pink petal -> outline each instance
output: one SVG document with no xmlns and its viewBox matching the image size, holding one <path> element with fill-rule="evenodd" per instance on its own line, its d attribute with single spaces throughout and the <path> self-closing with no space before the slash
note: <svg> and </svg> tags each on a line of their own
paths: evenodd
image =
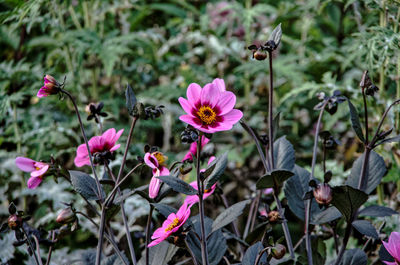
<svg viewBox="0 0 400 265">
<path fill-rule="evenodd" d="M 196 128 L 198 128 L 202 126 L 202 124 L 200 120 L 196 117 L 194 117 L 190 115 L 182 115 L 178 118 L 182 121 L 191 125 Z"/>
<path fill-rule="evenodd" d="M 240 110 L 234 109 L 231 110 L 231 111 L 224 115 L 223 116 L 223 122 L 227 122 L 233 125 L 234 124 L 238 122 L 243 116 L 243 114 Z"/>
<path fill-rule="evenodd" d="M 199 199 L 197 195 L 188 195 L 185 199 L 185 201 L 190 207 L 195 204 L 199 201 Z"/>
<path fill-rule="evenodd" d="M 211 156 L 208 161 L 208 165 L 209 165 L 217 158 L 215 156 Z"/>
<path fill-rule="evenodd" d="M 184 202 L 176 214 L 176 218 L 180 219 L 181 221 L 181 219 L 185 214 L 188 211 L 190 211 L 190 207 L 189 209 L 187 203 Z"/>
<path fill-rule="evenodd" d="M 22 157 L 17 157 L 15 160 L 15 162 L 18 168 L 21 170 L 25 172 L 31 172 L 35 170 L 34 164 L 37 162 L 33 160 L 28 158 Z"/>
<path fill-rule="evenodd" d="M 188 86 L 187 91 L 187 98 L 189 103 L 194 107 L 200 102 L 200 97 L 202 89 L 201 88 L 199 85 L 195 83 L 192 83 Z"/>
<path fill-rule="evenodd" d="M 162 167 L 158 170 L 160 170 L 159 175 L 160 176 L 168 176 L 170 174 L 170 170 L 169 172 L 168 168 L 164 167 Z"/>
<path fill-rule="evenodd" d="M 168 236 L 162 236 L 164 237 L 159 237 L 159 238 L 149 243 L 148 248 L 149 246 L 149 248 L 158 244 L 165 240 Z"/>
<path fill-rule="evenodd" d="M 80 157 L 76 156 L 74 160 L 74 163 L 76 167 L 81 167 L 85 165 L 91 165 L 90 162 L 90 160 L 88 156 L 86 157 Z"/>
<path fill-rule="evenodd" d="M 387 265 L 397 265 L 397 263 L 395 262 L 382 261 Z"/>
<path fill-rule="evenodd" d="M 91 153 L 93 153 L 93 150 L 102 150 L 104 145 L 104 144 L 103 140 L 101 136 L 93 136 L 88 142 L 90 149 Z M 85 147 L 87 146 L 85 145 L 84 145 Z"/>
<path fill-rule="evenodd" d="M 207 105 L 213 108 L 215 107 L 219 100 L 221 92 L 220 92 L 218 87 L 212 84 L 206 84 L 202 90 L 201 91 L 201 104 L 202 106 Z"/>
<path fill-rule="evenodd" d="M 116 134 L 116 130 L 113 128 L 109 128 L 111 129 L 106 130 L 100 137 L 102 141 L 102 143 L 106 143 L 110 145 L 108 146 L 113 146 L 115 142 L 113 141 Z"/>
<path fill-rule="evenodd" d="M 155 156 L 151 155 L 150 153 L 146 153 L 144 157 L 144 160 L 147 166 L 151 167 L 149 168 L 157 169 L 159 165 L 158 162 L 158 161 Z"/>
<path fill-rule="evenodd" d="M 36 171 L 31 172 L 31 176 L 33 177 L 37 177 L 41 176 L 45 174 L 49 168 L 49 166 L 50 165 L 46 164 L 43 166 L 38 170 L 34 170 Z"/>
<path fill-rule="evenodd" d="M 110 152 L 112 152 L 116 150 L 120 147 L 120 144 L 118 144 L 114 146 L 110 149 Z"/>
<path fill-rule="evenodd" d="M 161 180 L 153 176 L 150 182 L 149 187 L 149 197 L 153 199 L 157 197 L 160 187 L 161 183 Z"/>
<path fill-rule="evenodd" d="M 231 111 L 234 107 L 236 103 L 236 97 L 232 92 L 226 91 L 221 94 L 219 101 L 216 106 L 218 107 L 220 111 L 219 115 L 223 115 Z"/>
<path fill-rule="evenodd" d="M 195 110 L 189 102 L 185 98 L 181 97 L 178 100 L 180 104 L 186 113 L 193 116 L 192 113 L 196 111 Z"/>
<path fill-rule="evenodd" d="M 222 92 L 226 91 L 226 88 L 224 80 L 219 78 L 215 78 L 217 79 L 214 79 L 212 83 L 218 87 L 221 93 Z"/>
<path fill-rule="evenodd" d="M 121 136 L 124 131 L 124 129 L 122 129 L 118 131 L 114 137 L 114 145 L 115 143 Z"/>
<path fill-rule="evenodd" d="M 37 98 L 38 97 L 40 98 L 49 96 L 49 93 L 46 92 L 45 87 L 43 87 L 40 89 L 39 90 L 37 94 Z"/>
<path fill-rule="evenodd" d="M 42 181 L 42 178 L 40 177 L 30 177 L 27 183 L 28 188 L 30 189 L 34 189 L 38 186 L 39 186 Z"/>
</svg>

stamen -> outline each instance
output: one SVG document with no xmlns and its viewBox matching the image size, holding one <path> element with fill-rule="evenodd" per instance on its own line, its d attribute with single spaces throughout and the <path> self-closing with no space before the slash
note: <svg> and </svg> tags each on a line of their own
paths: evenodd
<svg viewBox="0 0 400 265">
<path fill-rule="evenodd" d="M 171 222 L 165 230 L 166 232 L 170 231 L 176 227 L 179 223 L 179 219 L 177 218 L 175 218 L 172 223 Z"/>
<path fill-rule="evenodd" d="M 201 106 L 197 114 L 202 121 L 204 123 L 208 125 L 209 125 L 215 122 L 217 116 L 215 112 L 211 107 L 207 106 Z"/>
<path fill-rule="evenodd" d="M 163 165 L 167 158 L 167 157 L 162 154 L 162 153 L 157 151 L 157 152 L 152 153 L 153 156 L 156 157 L 157 160 L 159 165 Z"/>
</svg>

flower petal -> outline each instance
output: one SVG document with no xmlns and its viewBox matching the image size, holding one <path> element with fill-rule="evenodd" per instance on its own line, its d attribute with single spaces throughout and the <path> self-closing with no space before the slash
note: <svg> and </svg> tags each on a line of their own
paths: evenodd
<svg viewBox="0 0 400 265">
<path fill-rule="evenodd" d="M 149 153 L 146 153 L 144 157 L 144 162 L 147 163 L 145 164 L 151 168 L 156 169 L 157 169 L 159 165 L 158 162 L 157 158 Z"/>
<path fill-rule="evenodd" d="M 219 100 L 221 92 L 220 92 L 218 87 L 212 84 L 206 84 L 202 90 L 201 91 L 201 104 L 202 106 L 207 105 L 213 108 L 215 107 Z"/>
<path fill-rule="evenodd" d="M 153 199 L 157 197 L 160 187 L 161 183 L 161 180 L 153 176 L 150 182 L 149 187 L 149 197 Z"/>
<path fill-rule="evenodd" d="M 231 111 L 234 107 L 236 103 L 236 97 L 233 92 L 227 91 L 221 94 L 219 101 L 216 106 L 218 107 L 220 111 L 219 115 L 223 115 Z"/>
<path fill-rule="evenodd" d="M 201 120 L 196 117 L 194 117 L 190 115 L 182 115 L 178 118 L 182 121 L 191 125 L 196 128 L 198 128 L 202 126 Z"/>
<path fill-rule="evenodd" d="M 90 165 L 90 161 L 89 156 L 83 157 L 76 156 L 74 160 L 74 163 L 76 167 L 81 167 L 85 165 Z"/>
<path fill-rule="evenodd" d="M 114 146 L 110 149 L 110 152 L 112 152 L 116 150 L 120 147 L 120 144 L 118 144 Z"/>
<path fill-rule="evenodd" d="M 37 94 L 37 98 L 38 97 L 40 98 L 49 96 L 49 93 L 47 92 L 45 87 L 41 87 L 43 88 L 40 88 Z"/>
<path fill-rule="evenodd" d="M 34 170 L 36 171 L 31 172 L 31 176 L 33 177 L 37 177 L 41 176 L 45 174 L 49 168 L 49 165 L 47 164 L 42 163 L 45 164 L 40 167 L 39 166 L 39 170 Z"/>
<path fill-rule="evenodd" d="M 224 80 L 220 78 L 215 78 L 217 79 L 214 79 L 212 83 L 218 87 L 221 93 L 222 92 L 226 91 L 226 88 Z"/>
<path fill-rule="evenodd" d="M 27 183 L 28 188 L 30 189 L 34 189 L 39 186 L 42 181 L 42 179 L 39 175 L 39 177 L 30 177 Z"/>
<path fill-rule="evenodd" d="M 194 107 L 200 102 L 200 97 L 202 89 L 199 84 L 194 83 L 192 83 L 188 86 L 187 91 L 187 98 L 190 104 Z"/>
<path fill-rule="evenodd" d="M 35 170 L 34 164 L 37 162 L 33 160 L 28 158 L 22 157 L 17 157 L 15 160 L 15 162 L 18 168 L 23 171 L 26 172 L 31 172 Z"/>
<path fill-rule="evenodd" d="M 189 103 L 189 101 L 182 97 L 181 96 L 178 100 L 180 104 L 186 113 L 193 116 L 195 116 L 191 114 L 195 112 L 195 111 L 194 107 Z"/>
<path fill-rule="evenodd" d="M 239 110 L 235 109 L 232 109 L 231 111 L 221 117 L 223 117 L 223 123 L 227 123 L 225 122 L 232 124 L 232 125 L 236 123 L 243 117 L 243 113 Z"/>
</svg>

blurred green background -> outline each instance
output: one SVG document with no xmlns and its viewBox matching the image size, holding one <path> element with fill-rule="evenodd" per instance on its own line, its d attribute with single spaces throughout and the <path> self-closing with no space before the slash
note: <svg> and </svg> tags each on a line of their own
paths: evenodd
<svg viewBox="0 0 400 265">
<path fill-rule="evenodd" d="M 275 26 L 282 22 L 283 39 L 279 48 L 274 54 L 275 105 L 281 119 L 278 136 L 285 135 L 294 146 L 298 165 L 308 167 L 311 161 L 313 134 L 318 113 L 312 109 L 317 102 L 316 92 L 325 92 L 328 96 L 335 90 L 339 90 L 353 101 L 363 118 L 361 91 L 358 86 L 363 70 L 369 70 L 370 76 L 380 89 L 376 96 L 368 99 L 371 130 L 375 128 L 386 106 L 400 96 L 400 75 L 399 30 L 400 2 L 387 0 L 347 1 L 314 0 L 246 1 L 137 1 L 127 0 L 105 1 L 29 1 L 7 0 L 0 2 L 0 216 L 6 218 L 8 202 L 14 201 L 23 209 L 34 216 L 34 224 L 50 227 L 61 204 L 75 199 L 67 182 L 61 181 L 57 185 L 50 179 L 35 191 L 26 190 L 27 175 L 14 166 L 14 157 L 22 155 L 37 160 L 49 160 L 51 155 L 63 162 L 67 168 L 72 168 L 76 147 L 83 142 L 71 102 L 55 96 L 39 99 L 35 95 L 42 85 L 44 74 L 50 74 L 60 81 L 66 76 L 66 89 L 76 97 L 82 115 L 86 120 L 85 107 L 88 103 L 102 101 L 109 116 L 104 119 L 104 128 L 126 129 L 119 142 L 124 144 L 130 123 L 125 104 L 124 90 L 128 82 L 132 86 L 138 99 L 146 105 L 165 105 L 165 113 L 161 118 L 138 122 L 128 158 L 128 169 L 132 167 L 137 156 L 143 156 L 143 146 L 147 144 L 159 146 L 169 157 L 169 164 L 181 159 L 189 147 L 180 143 L 180 135 L 185 125 L 177 119 L 183 112 L 178 103 L 178 96 L 185 96 L 187 86 L 193 82 L 203 85 L 218 77 L 224 79 L 228 89 L 237 94 L 237 105 L 244 113 L 244 119 L 261 134 L 266 132 L 268 81 L 268 61 L 254 61 L 246 47 L 254 43 L 264 43 Z M 250 188 L 262 172 L 254 144 L 241 127 L 237 124 L 232 131 L 215 134 L 210 152 L 222 152 L 229 149 L 229 171 L 225 176 L 226 191 L 236 191 L 231 198 L 232 202 L 249 194 L 249 189 L 237 187 L 244 183 Z M 334 172 L 334 184 L 343 183 L 352 163 L 362 152 L 362 146 L 351 129 L 347 104 L 342 104 L 333 116 L 326 113 L 323 120 L 324 130 L 328 130 L 343 143 L 336 152 L 329 152 L 327 167 Z M 397 144 L 381 146 L 377 151 L 386 159 L 389 170 L 377 195 L 373 199 L 397 209 L 396 184 L 400 175 L 400 151 Z M 130 221 L 132 225 L 148 211 L 142 207 L 145 203 L 138 198 L 127 203 L 135 214 Z M 93 236 L 85 232 L 62 244 L 75 248 Z M 395 108 L 387 120 L 385 128 L 395 127 L 399 134 L 399 111 Z M 128 185 L 132 187 L 148 183 L 148 179 L 138 174 Z M 94 122 L 84 121 L 89 136 L 95 135 L 99 130 Z M 388 231 L 399 224 L 397 220 L 388 225 Z M 115 165 L 121 160 L 122 151 L 118 151 Z M 7 253 L 14 253 L 14 247 L 10 246 Z M 89 224 L 83 224 L 83 228 L 90 230 Z M 317 171 L 317 177 L 322 178 L 321 170 Z"/>
</svg>

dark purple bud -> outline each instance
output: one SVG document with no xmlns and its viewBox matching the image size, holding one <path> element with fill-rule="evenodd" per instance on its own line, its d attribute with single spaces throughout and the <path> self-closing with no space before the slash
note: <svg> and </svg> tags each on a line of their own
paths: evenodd
<svg viewBox="0 0 400 265">
<path fill-rule="evenodd" d="M 332 200 L 332 190 L 330 186 L 328 184 L 324 183 L 325 184 L 320 184 L 314 189 L 313 194 L 315 199 L 318 204 L 323 205 L 328 205 Z"/>
<path fill-rule="evenodd" d="M 60 224 L 66 224 L 74 222 L 76 219 L 76 217 L 74 211 L 70 208 L 72 207 L 68 207 L 68 208 L 63 209 L 58 215 L 56 219 L 56 222 Z"/>
</svg>

